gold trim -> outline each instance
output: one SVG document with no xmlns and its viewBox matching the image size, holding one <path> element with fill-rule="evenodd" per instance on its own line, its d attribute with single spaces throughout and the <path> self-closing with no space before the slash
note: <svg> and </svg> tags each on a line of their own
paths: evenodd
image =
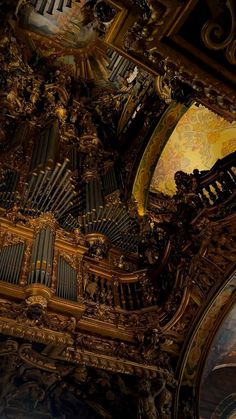
<svg viewBox="0 0 236 419">
<path fill-rule="evenodd" d="M 85 305 L 81 303 L 77 302 L 73 302 L 65 299 L 62 299 L 58 297 L 51 297 L 48 302 L 48 306 L 52 309 L 54 309 L 59 312 L 62 313 L 69 314 L 73 315 L 76 319 L 80 319 L 85 311 Z"/>
<path fill-rule="evenodd" d="M 33 240 L 34 233 L 32 229 L 28 227 L 20 225 L 21 224 L 14 224 L 10 221 L 5 218 L 1 217 L 0 218 L 0 228 L 5 230 L 9 233 L 15 234 L 21 237 L 21 239 L 32 240 Z"/>
<path fill-rule="evenodd" d="M 97 241 L 107 244 L 109 244 L 109 239 L 104 234 L 98 233 L 90 233 L 85 236 L 85 240 L 90 244 L 92 245 L 92 244 Z"/>
<path fill-rule="evenodd" d="M 49 300 L 51 296 L 51 290 L 43 285 L 41 284 L 31 284 L 25 288 L 25 296 L 27 297 L 34 296 L 38 296 L 38 295 L 43 297 L 47 299 L 45 300 Z"/>
<path fill-rule="evenodd" d="M 79 328 L 82 330 L 97 333 L 102 336 L 110 337 L 124 341 L 130 342 L 134 341 L 133 337 L 133 333 L 125 330 L 124 328 L 118 328 L 113 325 L 115 324 L 110 324 L 93 318 L 85 319 L 87 318 L 82 318 L 79 322 Z"/>
<path fill-rule="evenodd" d="M 25 297 L 25 295 L 24 288 L 19 286 L 20 285 L 13 285 L 4 281 L 0 280 L 0 295 L 2 295 L 19 299 L 23 300 Z"/>
<path fill-rule="evenodd" d="M 178 122 L 186 111 L 188 109 L 185 105 L 172 102 L 166 110 L 159 121 L 152 135 L 144 152 L 136 174 L 132 192 L 132 195 L 137 205 L 138 212 L 140 216 L 144 215 L 146 210 L 147 200 L 152 177 L 159 158 L 170 136 L 174 130 Z"/>
</svg>

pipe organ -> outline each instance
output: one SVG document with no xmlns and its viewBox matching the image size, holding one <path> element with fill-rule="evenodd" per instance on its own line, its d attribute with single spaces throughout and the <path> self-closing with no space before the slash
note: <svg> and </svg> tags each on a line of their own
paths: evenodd
<svg viewBox="0 0 236 419">
<path fill-rule="evenodd" d="M 18 129 L 14 129 L 8 144 L 1 144 L 4 151 L 13 150 L 7 161 L 0 158 L 0 221 L 2 213 L 7 220 L 13 220 L 13 224 L 18 222 L 26 228 L 25 243 L 6 242 L 0 240 L 0 280 L 21 288 L 21 293 L 27 298 L 38 296 L 47 299 L 60 300 L 60 304 L 66 304 L 63 299 L 79 305 L 81 299 L 87 298 L 92 305 L 99 303 L 113 307 L 130 310 L 145 306 L 146 302 L 142 299 L 139 274 L 125 278 L 115 284 L 113 268 L 117 265 L 110 265 L 110 252 L 116 252 L 119 261 L 123 254 L 136 253 L 140 239 L 137 222 L 130 214 L 126 203 L 122 201 L 124 186 L 119 165 L 118 154 L 107 145 L 102 131 L 98 132 L 96 119 L 99 114 L 99 109 L 93 112 L 89 99 L 92 88 L 81 89 L 81 84 L 74 93 L 72 86 L 68 89 L 69 78 L 58 69 L 55 74 L 45 75 L 45 84 L 38 78 L 33 85 L 33 79 L 25 97 L 28 112 L 39 102 L 34 118 L 21 119 Z M 135 67 L 117 53 L 108 51 L 110 77 L 110 81 L 116 81 L 118 76 L 125 77 Z M 54 11 L 73 6 L 73 1 L 37 1 L 31 2 L 39 13 L 54 13 Z M 108 272 L 104 275 L 88 271 L 86 263 L 95 259 L 95 265 L 102 258 L 102 264 L 109 266 Z M 91 296 L 91 290 L 96 288 L 96 293 Z M 65 236 L 68 241 L 64 248 Z M 154 302 L 150 297 L 149 306 Z"/>
<path fill-rule="evenodd" d="M 236 152 L 217 161 L 211 170 L 175 173 L 176 191 L 173 197 L 153 192 L 150 200 L 150 182 L 156 164 L 171 134 L 184 114 L 193 111 L 196 123 L 197 107 L 188 109 L 192 101 L 219 113 L 225 119 L 214 124 L 215 128 L 208 139 L 216 146 L 221 128 L 227 129 L 227 138 L 214 150 L 222 154 L 230 152 L 234 140 L 226 120 L 234 121 L 232 78 L 229 63 L 220 69 L 214 58 L 205 60 L 206 51 L 200 48 L 194 60 L 188 60 L 186 35 L 191 27 L 193 49 L 198 50 L 197 40 L 202 44 L 200 24 L 223 28 L 222 45 L 230 22 L 230 5 L 236 1 L 168 0 L 0 0 L 1 25 L 0 36 L 0 357 L 0 418 L 58 418 L 187 419 L 199 416 L 198 396 L 204 383 L 201 377 L 207 354 L 205 349 L 215 340 L 213 336 L 235 303 L 236 276 L 234 263 L 236 255 L 235 205 L 236 189 Z M 211 4 L 216 3 L 219 19 L 226 8 L 226 20 L 217 21 L 209 13 Z M 234 40 L 219 53 L 222 63 L 235 45 Z M 203 13 L 196 18 L 196 30 L 190 26 L 195 10 Z M 221 86 L 220 74 L 230 82 Z M 215 115 L 209 114 L 211 123 Z"/>
<path fill-rule="evenodd" d="M 115 162 L 107 161 L 104 165 L 100 157 L 96 158 L 95 152 L 88 147 L 87 151 L 78 144 L 72 147 L 67 154 L 71 159 L 66 158 L 61 162 L 57 160 L 61 149 L 58 127 L 58 120 L 46 124 L 33 144 L 27 178 L 20 181 L 22 190 L 18 193 L 19 171 L 2 166 L 0 190 L 0 203 L 3 208 L 8 209 L 15 203 L 18 209 L 24 217 L 37 217 L 44 213 L 51 212 L 61 227 L 71 233 L 79 227 L 86 236 L 94 233 L 103 235 L 109 240 L 110 244 L 119 248 L 126 252 L 136 252 L 139 239 L 136 223 L 131 219 L 126 207 L 120 200 L 120 192 L 122 188 L 115 169 Z M 92 138 L 92 147 L 99 147 L 98 156 L 105 154 L 100 142 Z"/>
</svg>

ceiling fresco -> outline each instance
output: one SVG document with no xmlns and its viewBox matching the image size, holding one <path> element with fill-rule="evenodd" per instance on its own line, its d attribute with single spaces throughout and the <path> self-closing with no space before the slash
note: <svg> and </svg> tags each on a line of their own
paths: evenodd
<svg viewBox="0 0 236 419">
<path fill-rule="evenodd" d="M 236 122 L 230 123 L 202 106 L 193 105 L 183 116 L 177 125 L 162 153 L 155 170 L 152 180 L 150 190 L 156 192 L 160 192 L 169 195 L 173 195 L 175 191 L 174 175 L 176 171 L 181 170 L 190 174 L 196 167 L 200 170 L 209 170 L 219 158 L 221 158 L 232 152 L 236 149 Z"/>
<path fill-rule="evenodd" d="M 109 75 L 107 69 L 108 62 L 106 56 L 107 48 L 103 42 L 107 34 L 115 22 L 118 15 L 117 10 L 103 0 L 95 0 L 91 1 L 83 0 L 71 3 L 71 7 L 67 7 L 68 1 L 64 6 L 63 10 L 60 11 L 60 4 L 59 0 L 54 0 L 53 12 L 50 12 L 52 3 L 50 0 L 40 0 L 35 7 L 28 5 L 22 8 L 20 15 L 20 27 L 21 33 L 32 53 L 44 62 L 46 60 L 57 67 L 65 66 L 68 72 L 75 77 L 82 77 L 85 79 L 107 79 Z"/>
<path fill-rule="evenodd" d="M 201 384 L 200 399 L 200 419 L 231 418 L 236 418 L 236 392 L 235 388 L 236 366 L 236 305 L 234 305 L 230 312 L 217 333 L 211 345 L 205 366 Z"/>
<path fill-rule="evenodd" d="M 22 25 L 28 30 L 49 38 L 63 47 L 76 49 L 85 48 L 96 41 L 99 36 L 100 35 L 104 34 L 112 19 L 111 17 L 109 22 L 102 22 L 97 15 L 96 11 L 87 6 L 89 2 L 86 0 L 82 0 L 78 3 L 74 2 L 72 7 L 65 7 L 62 13 L 56 7 L 51 15 L 47 11 L 43 14 L 38 13 L 38 10 L 31 7 L 27 8 L 21 18 Z M 48 0 L 47 5 L 49 7 L 51 2 Z"/>
</svg>

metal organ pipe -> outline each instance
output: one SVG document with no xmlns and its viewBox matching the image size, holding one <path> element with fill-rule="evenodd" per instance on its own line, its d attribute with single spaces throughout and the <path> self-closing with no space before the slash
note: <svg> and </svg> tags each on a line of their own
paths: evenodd
<svg viewBox="0 0 236 419">
<path fill-rule="evenodd" d="M 65 190 L 67 187 L 68 189 L 71 184 L 71 176 L 68 180 L 68 177 L 70 173 L 66 173 L 61 180 L 60 184 L 55 188 L 54 192 L 51 196 L 46 207 L 45 208 L 46 211 L 49 204 L 50 205 L 51 202 L 53 202 L 53 207 L 56 203 L 57 204 L 59 198 Z"/>
<path fill-rule="evenodd" d="M 98 182 L 99 181 L 95 180 L 96 184 L 95 182 L 95 205 L 96 211 L 98 211 L 101 205 L 101 203 L 99 201 L 99 192 L 98 194 L 99 187 Z"/>
<path fill-rule="evenodd" d="M 53 233 L 51 229 L 48 229 L 49 231 L 48 247 L 46 263 L 46 282 L 47 286 L 50 286 L 50 272 L 52 267 L 53 257 L 53 244 L 52 246 L 53 240 Z"/>
<path fill-rule="evenodd" d="M 62 285 L 61 288 L 61 297 L 64 298 L 65 298 L 65 279 L 66 281 L 65 274 L 65 262 L 66 261 L 62 260 L 62 270 L 61 285 Z"/>
<path fill-rule="evenodd" d="M 73 202 L 69 200 L 71 200 L 74 197 L 76 193 L 73 190 L 72 192 L 68 191 L 63 200 L 61 204 L 62 205 L 60 209 L 56 214 L 55 214 L 57 218 L 61 218 L 66 211 L 71 207 L 73 206 Z"/>
<path fill-rule="evenodd" d="M 47 259 L 48 250 L 49 238 L 49 230 L 47 227 L 44 233 L 43 249 L 42 253 L 41 266 L 41 278 L 40 282 L 43 283 L 45 276 L 45 284 L 47 285 L 46 277 Z"/>
<path fill-rule="evenodd" d="M 49 136 L 49 138 L 47 154 L 47 160 L 50 162 L 54 162 L 56 158 L 58 142 L 59 130 L 58 120 L 54 120 L 50 127 Z"/>
<path fill-rule="evenodd" d="M 95 198 L 94 194 L 95 196 L 94 183 L 94 179 L 93 179 L 89 182 L 89 186 L 91 201 L 91 205 L 90 210 L 91 212 L 95 210 Z"/>
<path fill-rule="evenodd" d="M 11 260 L 13 256 L 14 259 L 14 250 L 15 250 L 13 246 L 14 245 L 10 245 L 7 249 L 7 253 L 6 266 L 6 271 L 5 275 L 6 277 L 6 281 L 8 281 L 10 272 L 11 270 L 12 260 Z"/>
<path fill-rule="evenodd" d="M 32 172 L 36 166 L 36 164 L 38 153 L 38 140 L 34 145 L 32 153 L 30 167 L 30 171 Z"/>
<path fill-rule="evenodd" d="M 68 169 L 63 176 L 60 182 L 55 189 L 54 192 L 48 201 L 48 203 L 45 208 L 44 211 L 47 211 L 50 201 L 51 203 L 55 197 L 65 181 L 66 181 L 71 173 L 70 169 L 69 171 Z M 52 191 L 52 188 L 51 189 Z"/>
<path fill-rule="evenodd" d="M 0 256 L 1 254 L 0 263 L 0 272 L 1 276 L 0 279 L 3 280 L 4 280 L 5 276 L 6 264 L 6 259 L 7 247 L 3 247 L 1 250 Z"/>
<path fill-rule="evenodd" d="M 45 231 L 43 228 L 39 234 L 39 240 L 37 253 L 37 257 L 35 263 L 35 277 L 36 281 L 34 282 L 39 283 L 40 281 L 40 273 L 42 265 L 43 247 Z"/>
<path fill-rule="evenodd" d="M 6 279 L 8 282 L 12 282 L 10 280 L 12 277 L 13 272 L 14 268 L 14 265 L 16 258 L 17 249 L 15 245 L 11 245 L 10 248 L 9 257 L 10 255 L 8 262 L 8 269 L 6 277 Z"/>
<path fill-rule="evenodd" d="M 59 296 L 61 295 L 61 282 L 60 278 L 61 266 L 61 257 L 58 258 L 57 274 L 56 290 L 56 295 Z"/>
<path fill-rule="evenodd" d="M 40 192 L 42 191 L 43 187 L 44 184 L 48 173 L 48 170 L 45 171 L 47 172 L 41 171 L 40 170 L 39 180 L 38 178 L 39 182 L 38 189 L 35 185 L 35 191 L 36 191 L 33 196 L 33 193 L 30 200 L 32 206 L 33 208 L 36 203 L 37 205 L 37 199 L 39 195 L 40 197 Z"/>
<path fill-rule="evenodd" d="M 72 200 L 74 200 L 76 194 L 70 170 L 65 170 L 68 160 L 67 158 L 62 165 L 58 163 L 54 169 L 47 168 L 45 171 L 40 171 L 40 174 L 33 173 L 29 184 L 25 184 L 25 191 L 23 195 L 23 199 L 20 205 L 23 210 L 31 211 L 36 215 L 42 212 L 53 211 L 56 218 L 60 218 L 73 204 Z"/>
<path fill-rule="evenodd" d="M 49 163 L 54 162 L 56 158 L 58 142 L 58 137 L 59 129 L 57 119 L 47 124 L 39 135 L 38 139 L 34 145 L 33 150 L 31 161 L 31 172 L 39 167 L 45 167 Z"/>
<path fill-rule="evenodd" d="M 47 156 L 49 143 L 50 139 L 49 138 L 49 131 L 48 127 L 44 129 L 44 130 L 40 135 L 40 139 L 39 143 L 40 147 L 40 153 L 39 153 L 37 165 L 41 167 L 41 166 L 44 167 L 48 160 Z"/>
<path fill-rule="evenodd" d="M 19 281 L 20 277 L 20 272 L 23 259 L 24 254 L 25 244 L 21 244 L 18 248 L 18 255 L 16 263 L 16 267 L 14 275 L 14 282 L 16 285 Z"/>
<path fill-rule="evenodd" d="M 58 261 L 57 276 L 57 280 L 56 295 L 61 298 L 67 299 L 73 301 L 77 301 L 77 281 L 76 270 L 70 266 L 70 264 L 61 256 L 59 256 Z"/>
<path fill-rule="evenodd" d="M 28 283 L 33 283 L 33 277 L 35 269 L 35 261 L 38 247 L 39 237 L 39 232 L 36 236 L 35 240 L 33 244 L 31 256 L 30 267 L 30 272 L 28 278 Z"/>
<path fill-rule="evenodd" d="M 12 248 L 12 258 L 10 266 L 10 270 L 8 275 L 9 275 L 7 279 L 9 280 L 7 281 L 14 283 L 14 278 L 15 270 L 17 267 L 17 262 L 19 250 L 19 246 L 17 245 L 13 245 Z"/>
<path fill-rule="evenodd" d="M 63 166 L 59 163 L 57 163 L 50 177 L 49 177 L 47 185 L 44 191 L 44 196 L 43 194 L 41 200 L 40 198 L 39 205 L 40 205 L 42 200 L 44 200 L 46 195 L 49 194 L 52 188 L 52 182 L 54 182 L 56 176 L 57 176 L 59 169 Z"/>
<path fill-rule="evenodd" d="M 37 176 L 37 174 L 36 173 L 32 173 L 31 178 L 29 183 L 25 183 L 25 189 L 23 194 L 23 198 L 21 203 L 21 207 L 24 209 L 28 200 L 29 194 L 30 194 L 31 188 Z"/>
<path fill-rule="evenodd" d="M 5 208 L 11 208 L 14 202 L 16 190 L 19 178 L 19 172 L 18 172 L 14 170 L 5 169 L 4 171 L 3 169 L 2 183 L 0 186 L 0 205 Z"/>
<path fill-rule="evenodd" d="M 53 251 L 53 246 L 54 242 L 53 237 L 53 233 L 50 227 L 47 226 L 43 229 L 37 234 L 33 244 L 31 259 L 31 271 L 28 277 L 28 283 L 40 283 L 48 287 L 50 286 L 51 280 L 51 274 Z"/>
<path fill-rule="evenodd" d="M 5 281 L 11 283 L 17 284 L 19 280 L 21 266 L 23 261 L 24 247 L 25 247 L 24 243 L 12 244 L 14 245 L 4 246 L 0 251 L 0 280 Z"/>
<path fill-rule="evenodd" d="M 43 175 L 44 172 L 41 171 L 38 176 L 36 173 L 37 179 L 35 185 L 34 184 L 32 192 L 29 198 L 29 202 L 32 203 L 33 199 L 37 193 L 37 192 L 39 188 L 40 183 L 42 179 Z"/>
<path fill-rule="evenodd" d="M 85 189 L 86 205 L 86 213 L 88 213 L 90 208 L 89 199 L 88 184 L 88 183 L 87 181 L 85 185 Z"/>
<path fill-rule="evenodd" d="M 56 211 L 57 209 L 60 205 L 61 204 L 60 201 L 62 197 L 62 196 L 65 192 L 67 190 L 67 195 L 68 194 L 68 190 L 67 189 L 70 187 L 71 183 L 71 179 L 69 179 L 64 185 L 59 192 L 56 199 L 55 200 L 51 207 L 51 211 Z M 70 191 L 69 192 L 70 194 Z M 65 196 L 64 197 L 65 199 Z"/>
</svg>

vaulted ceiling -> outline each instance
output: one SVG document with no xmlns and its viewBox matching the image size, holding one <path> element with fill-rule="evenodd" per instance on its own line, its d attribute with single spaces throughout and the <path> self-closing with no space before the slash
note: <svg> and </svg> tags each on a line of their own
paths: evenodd
<svg viewBox="0 0 236 419">
<path fill-rule="evenodd" d="M 176 188 L 174 179 L 174 175 L 179 169 L 190 174 L 196 168 L 201 171 L 208 170 L 214 165 L 217 160 L 233 152 L 236 148 L 236 122 L 230 123 L 202 106 L 197 106 L 194 104 L 182 117 L 171 135 L 158 161 L 151 183 L 150 190 L 154 192 L 158 192 L 169 195 L 174 195 Z"/>
<path fill-rule="evenodd" d="M 234 302 L 236 285 L 235 266 L 236 251 L 235 208 L 236 181 L 235 162 L 236 123 L 234 55 L 235 41 L 233 1 L 194 0 L 0 0 L 0 17 L 4 23 L 0 31 L 0 263 L 0 413 L 12 419 L 19 415 L 25 418 L 87 418 L 192 419 L 198 416 L 197 395 L 202 388 L 203 418 L 212 400 L 204 392 L 214 381 L 215 373 L 224 373 L 225 365 L 233 378 L 234 346 L 223 347 L 235 322 L 235 315 L 223 322 Z M 228 351 L 226 358 L 220 356 L 213 366 L 210 356 L 215 354 L 215 346 L 222 352 Z M 211 343 L 221 325 L 220 335 Z M 173 179 L 177 170 L 176 192 Z M 205 378 L 200 380 L 206 363 Z M 227 406 L 235 402 L 232 396 Z M 196 167 L 200 172 L 191 173 Z"/>
</svg>

